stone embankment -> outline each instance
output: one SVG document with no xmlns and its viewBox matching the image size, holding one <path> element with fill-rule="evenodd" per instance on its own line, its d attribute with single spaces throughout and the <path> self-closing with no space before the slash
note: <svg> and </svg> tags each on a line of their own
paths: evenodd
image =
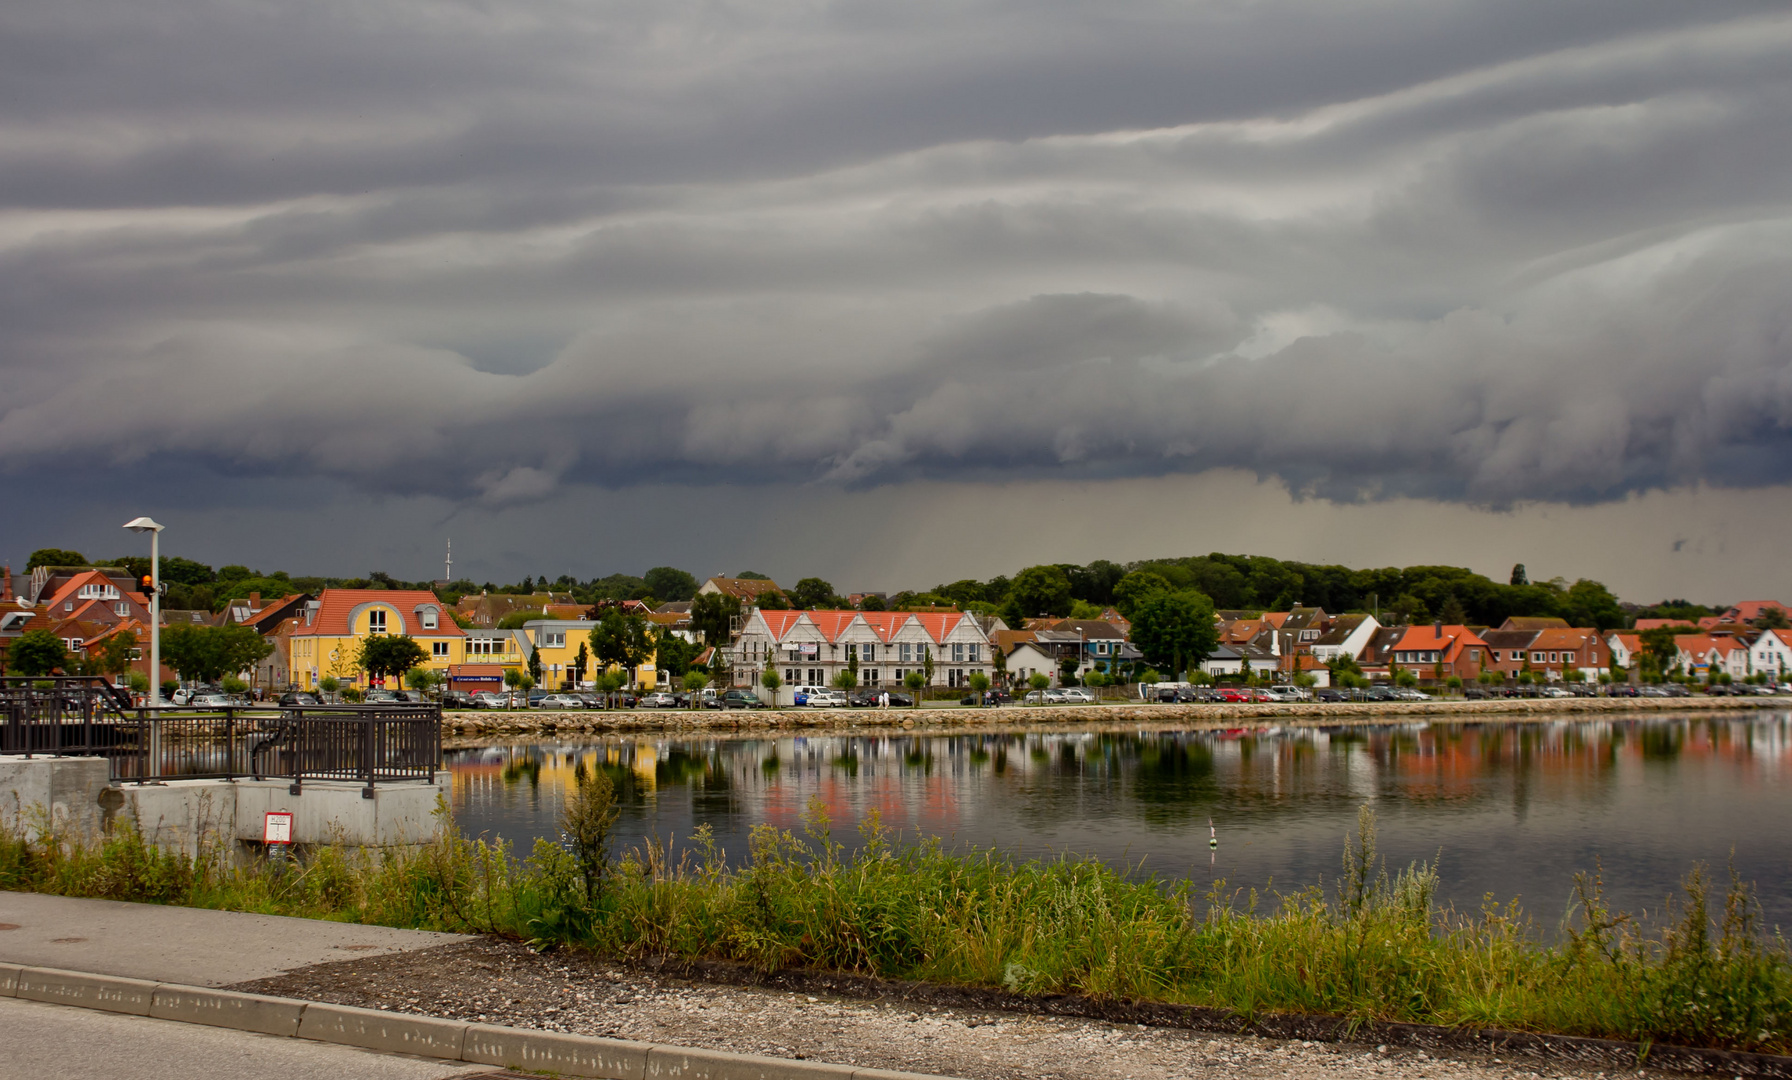
<svg viewBox="0 0 1792 1080">
<path fill-rule="evenodd" d="M 830 729 L 847 731 L 886 728 L 955 729 L 1121 723 L 1226 728 L 1248 725 L 1323 725 L 1388 723 L 1416 719 L 1468 720 L 1641 715 L 1668 712 L 1705 712 L 1792 708 L 1792 699 L 1782 697 L 1702 698 L 1588 698 L 1378 703 L 1225 704 L 1160 705 L 1135 702 L 1079 706 L 932 707 L 877 709 L 784 709 L 713 711 L 709 710 L 477 711 L 443 713 L 445 737 L 542 736 L 573 732 L 733 732 Z"/>
</svg>

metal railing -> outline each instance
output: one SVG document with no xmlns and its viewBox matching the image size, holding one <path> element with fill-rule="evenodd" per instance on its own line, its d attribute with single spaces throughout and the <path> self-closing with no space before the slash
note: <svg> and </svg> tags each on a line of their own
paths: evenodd
<svg viewBox="0 0 1792 1080">
<path fill-rule="evenodd" d="M 41 679 L 0 677 L 0 754 L 106 757 L 113 781 L 143 783 L 182 779 L 289 779 L 291 794 L 300 794 L 304 780 L 360 781 L 369 799 L 376 783 L 421 779 L 433 783 L 441 757 L 440 710 L 436 705 L 279 707 L 136 708 L 124 694 L 97 678 L 69 677 Z"/>
</svg>

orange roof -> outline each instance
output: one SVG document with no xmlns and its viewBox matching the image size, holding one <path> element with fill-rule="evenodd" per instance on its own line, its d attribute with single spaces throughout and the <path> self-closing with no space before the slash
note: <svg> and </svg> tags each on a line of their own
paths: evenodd
<svg viewBox="0 0 1792 1080">
<path fill-rule="evenodd" d="M 48 606 L 59 604 L 72 597 L 82 585 L 97 583 L 116 587 L 116 582 L 99 570 L 90 569 L 76 574 L 66 581 L 58 591 L 44 603 Z M 148 607 L 148 600 L 139 592 L 128 590 L 120 590 L 122 597 L 132 599 L 140 605 Z"/>
<path fill-rule="evenodd" d="M 1568 629 L 1547 629 L 1540 631 L 1529 647 L 1533 650 L 1575 651 L 1591 641 L 1595 642 L 1600 640 L 1597 630 L 1589 628 L 1572 628 Z"/>
<path fill-rule="evenodd" d="M 1735 619 L 1746 622 L 1751 622 L 1762 617 L 1767 609 L 1775 607 L 1788 614 L 1792 614 L 1792 608 L 1778 601 L 1768 600 L 1751 600 L 1738 602 L 1725 613 Z"/>
<path fill-rule="evenodd" d="M 759 615 L 765 622 L 776 640 L 782 641 L 800 621 L 806 619 L 829 642 L 835 642 L 854 620 L 861 620 L 881 641 L 890 642 L 912 619 L 933 641 L 940 642 L 965 618 L 964 613 L 955 611 L 921 612 L 861 612 L 854 610 L 759 610 Z"/>
<path fill-rule="evenodd" d="M 320 608 L 310 625 L 297 632 L 294 636 L 350 636 L 350 616 L 364 606 L 377 605 L 396 611 L 400 620 L 398 625 L 388 625 L 388 633 L 437 637 L 465 636 L 463 632 L 449 615 L 446 607 L 433 593 L 426 590 L 385 590 L 325 589 L 319 597 Z M 424 631 L 414 610 L 426 605 L 441 612 L 436 629 Z"/>
<path fill-rule="evenodd" d="M 1463 648 L 1472 646 L 1487 647 L 1487 643 L 1465 626 L 1457 625 L 1443 626 L 1441 636 L 1433 623 L 1411 626 L 1394 647 L 1394 652 L 1425 651 L 1437 651 L 1442 655 L 1444 662 L 1453 662 Z"/>
<path fill-rule="evenodd" d="M 1289 617 L 1290 613 L 1284 612 L 1267 612 L 1261 618 L 1261 622 L 1265 623 L 1279 630 Z"/>
</svg>

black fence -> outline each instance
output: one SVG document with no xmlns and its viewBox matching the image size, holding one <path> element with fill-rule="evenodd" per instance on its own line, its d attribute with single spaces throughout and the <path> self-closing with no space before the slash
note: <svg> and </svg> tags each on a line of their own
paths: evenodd
<svg viewBox="0 0 1792 1080">
<path fill-rule="evenodd" d="M 129 697 L 98 678 L 66 677 L 47 679 L 0 677 L 0 754 L 105 757 L 114 781 L 145 783 L 181 779 L 288 779 L 293 794 L 300 794 L 305 779 L 362 782 L 364 796 L 371 797 L 376 783 L 405 780 L 434 780 L 441 756 L 439 707 L 432 705 L 371 706 L 167 708 L 159 711 L 133 707 Z"/>
</svg>

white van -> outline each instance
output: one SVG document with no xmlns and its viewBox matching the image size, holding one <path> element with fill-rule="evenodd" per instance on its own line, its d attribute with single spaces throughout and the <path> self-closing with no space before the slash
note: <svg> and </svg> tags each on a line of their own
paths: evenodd
<svg viewBox="0 0 1792 1080">
<path fill-rule="evenodd" d="M 812 694 L 832 693 L 832 688 L 820 685 L 800 685 L 792 688 L 794 696 L 794 704 L 798 706 L 806 705 L 808 697 Z"/>
</svg>

